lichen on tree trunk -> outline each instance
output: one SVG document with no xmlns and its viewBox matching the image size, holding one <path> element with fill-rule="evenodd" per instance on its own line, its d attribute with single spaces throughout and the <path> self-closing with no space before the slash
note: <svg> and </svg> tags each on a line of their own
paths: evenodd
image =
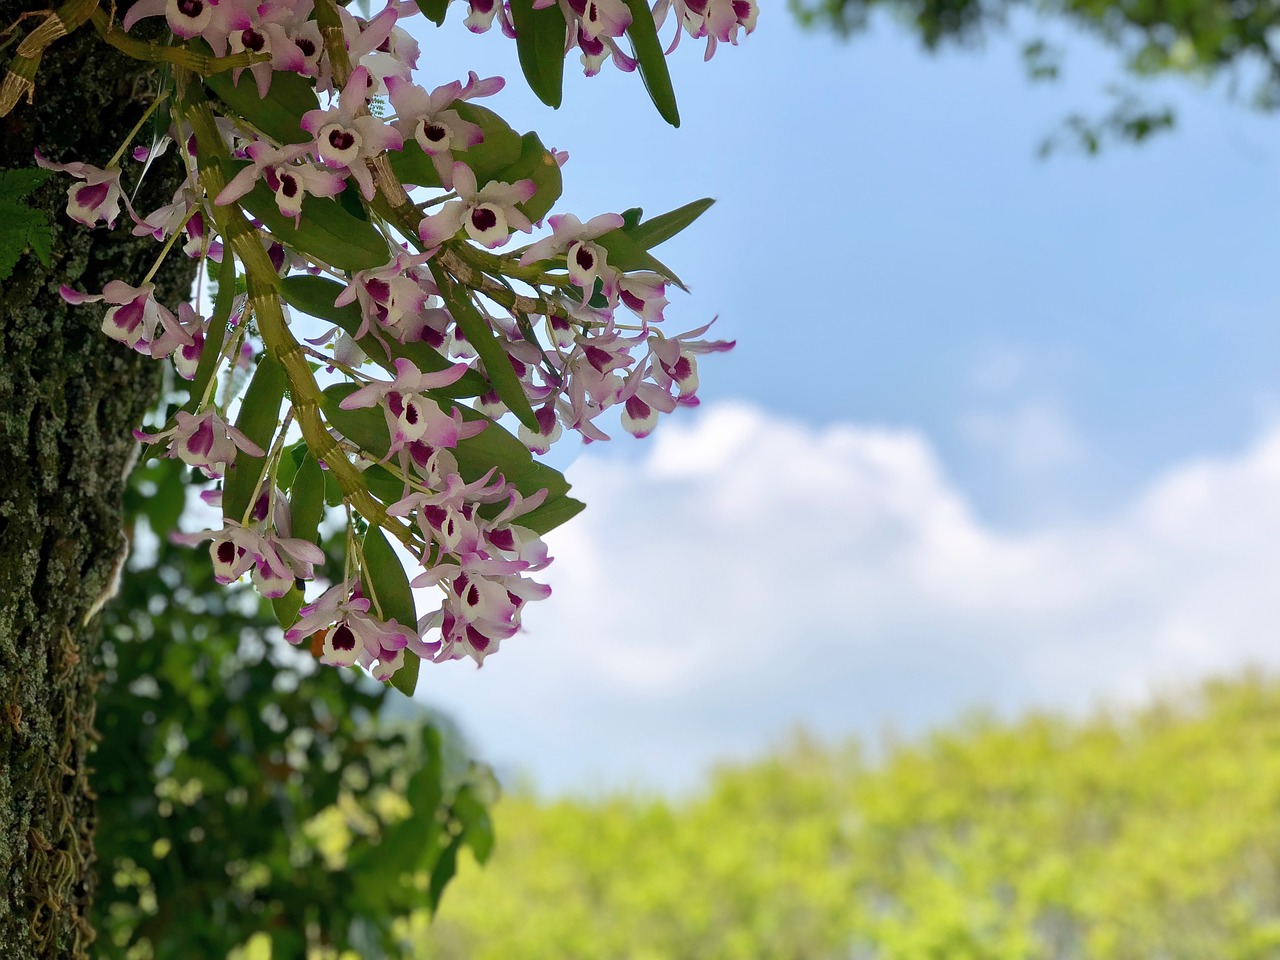
<svg viewBox="0 0 1280 960">
<path fill-rule="evenodd" d="M 121 503 L 125 475 L 136 448 L 131 432 L 158 395 L 158 365 L 102 335 L 100 306 L 69 307 L 57 294 L 61 282 L 95 294 L 113 277 L 137 284 L 159 249 L 130 235 L 132 224 L 124 211 L 114 228 L 84 229 L 63 216 L 69 178 L 60 175 L 40 189 L 32 203 L 49 211 L 55 224 L 53 265 L 47 270 L 32 256 L 23 257 L 10 280 L 0 282 L 0 958 L 86 957 L 93 934 L 87 919 L 94 885 L 91 761 L 94 703 L 93 657 L 100 629 L 90 612 L 110 587 L 123 547 Z M 0 169 L 31 167 L 35 147 L 54 160 L 106 163 L 144 109 L 155 82 L 153 68 L 116 56 L 87 28 L 52 45 L 38 70 L 35 105 L 22 105 L 0 123 Z M 176 307 L 190 289 L 193 267 L 179 252 L 154 278 L 161 301 Z M 144 213 L 168 201 L 178 183 L 173 175 L 153 168 L 136 202 Z M 0 29 L 41 4 L 0 0 Z M 124 182 L 130 190 L 139 165 L 129 163 Z"/>
</svg>

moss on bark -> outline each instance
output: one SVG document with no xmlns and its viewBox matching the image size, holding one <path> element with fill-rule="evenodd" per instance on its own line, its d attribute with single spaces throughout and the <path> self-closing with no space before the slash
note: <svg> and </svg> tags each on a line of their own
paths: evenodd
<svg viewBox="0 0 1280 960">
<path fill-rule="evenodd" d="M 159 366 L 100 334 L 101 307 L 70 307 L 57 296 L 60 283 L 96 293 L 113 277 L 137 283 L 159 250 L 152 242 L 132 237 L 127 213 L 110 229 L 85 230 L 63 216 L 68 177 L 58 175 L 33 198 L 55 221 L 54 262 L 49 269 L 27 256 L 0 289 L 0 958 L 86 957 L 93 934 L 86 918 L 93 893 L 93 798 L 88 764 L 95 735 L 92 660 L 100 630 L 90 612 L 110 588 L 124 549 L 120 508 L 124 478 L 136 446 L 130 432 L 157 397 Z M 142 112 L 155 80 L 153 69 L 113 54 L 88 27 L 50 47 L 37 74 L 36 102 L 0 121 L 0 168 L 30 167 L 36 146 L 51 159 L 106 163 Z M 172 306 L 186 298 L 192 278 L 191 263 L 178 254 L 155 277 L 159 296 Z M 144 212 L 168 201 L 177 183 L 166 171 L 152 170 L 136 202 Z M 0 28 L 39 4 L 0 0 Z"/>
</svg>

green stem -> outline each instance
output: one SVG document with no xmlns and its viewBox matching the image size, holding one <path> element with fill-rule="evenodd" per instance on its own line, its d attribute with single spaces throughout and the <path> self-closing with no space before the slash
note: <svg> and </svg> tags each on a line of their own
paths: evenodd
<svg viewBox="0 0 1280 960">
<path fill-rule="evenodd" d="M 230 245 L 245 268 L 249 305 L 255 314 L 266 349 L 282 364 L 288 381 L 296 421 L 313 456 L 327 466 L 350 503 L 370 522 L 382 527 L 411 549 L 415 538 L 409 528 L 388 515 L 384 506 L 372 497 L 359 474 L 328 431 L 320 412 L 322 395 L 300 346 L 285 322 L 279 292 L 279 278 L 256 232 L 237 205 L 220 206 L 208 204 L 206 210 L 226 243 Z M 208 197 L 216 197 L 227 184 L 220 163 L 230 159 L 217 131 L 212 109 L 198 84 L 187 84 L 188 116 L 200 147 L 197 162 L 200 180 Z"/>
</svg>

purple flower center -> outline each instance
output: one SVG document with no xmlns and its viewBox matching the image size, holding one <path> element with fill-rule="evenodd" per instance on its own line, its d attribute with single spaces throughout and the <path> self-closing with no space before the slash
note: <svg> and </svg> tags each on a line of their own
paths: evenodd
<svg viewBox="0 0 1280 960">
<path fill-rule="evenodd" d="M 355 138 L 353 134 L 346 130 L 336 129 L 330 132 L 328 139 L 329 144 L 335 149 L 339 151 L 344 151 L 352 147 L 355 142 Z"/>
<path fill-rule="evenodd" d="M 96 184 L 86 184 L 75 189 L 75 203 L 85 209 L 94 210 L 103 204 L 111 188 L 111 182 L 104 182 Z"/>
<path fill-rule="evenodd" d="M 486 232 L 496 227 L 498 221 L 496 213 L 492 210 L 486 207 L 478 207 L 472 211 L 471 218 L 473 226 L 480 232 Z"/>
<path fill-rule="evenodd" d="M 578 265 L 585 271 L 589 271 L 594 269 L 596 261 L 593 252 L 584 244 L 580 244 L 575 255 L 575 259 Z"/>
<path fill-rule="evenodd" d="M 242 31 L 241 38 L 242 43 L 245 49 L 254 52 L 261 52 L 264 48 L 266 44 L 266 39 L 264 35 L 253 29 L 249 28 Z"/>
<path fill-rule="evenodd" d="M 220 563 L 228 565 L 232 564 L 236 558 L 237 551 L 235 545 L 229 540 L 218 543 L 217 550 L 217 558 Z"/>
<path fill-rule="evenodd" d="M 448 135 L 448 130 L 439 124 L 427 123 L 423 129 L 424 136 L 429 140 L 437 143 L 446 139 Z"/>
<path fill-rule="evenodd" d="M 305 38 L 298 38 L 295 42 L 300 51 L 308 58 L 312 56 L 316 53 L 317 48 L 315 44 L 312 40 Z"/>
<path fill-rule="evenodd" d="M 333 631 L 330 642 L 334 650 L 341 651 L 349 651 L 354 649 L 356 645 L 357 639 L 354 633 L 344 621 Z"/>
<path fill-rule="evenodd" d="M 204 0 L 177 0 L 176 4 L 176 8 L 180 14 L 191 19 L 196 19 L 202 14 L 205 8 Z"/>
<path fill-rule="evenodd" d="M 210 419 L 203 420 L 188 439 L 187 448 L 192 454 L 202 457 L 208 454 L 212 448 L 214 440 L 214 434 Z"/>
<path fill-rule="evenodd" d="M 278 192 L 286 197 L 291 199 L 299 194 L 299 186 L 296 178 L 292 174 L 282 173 L 279 177 L 280 188 Z"/>
</svg>

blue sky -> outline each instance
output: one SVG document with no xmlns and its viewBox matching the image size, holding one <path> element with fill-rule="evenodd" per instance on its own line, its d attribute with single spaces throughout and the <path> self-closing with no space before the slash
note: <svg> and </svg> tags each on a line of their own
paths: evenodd
<svg viewBox="0 0 1280 960">
<path fill-rule="evenodd" d="M 684 125 L 672 131 L 651 110 L 638 79 L 607 70 L 588 81 L 569 65 L 564 108 L 552 113 L 523 90 L 509 40 L 414 22 L 424 48 L 419 79 L 431 86 L 475 70 L 509 77 L 494 109 L 570 155 L 562 208 L 585 217 L 638 204 L 654 214 L 708 194 L 719 202 L 699 223 L 659 252 L 694 288 L 667 313 L 677 331 L 719 315 L 718 335 L 738 339 L 737 350 L 703 360 L 700 411 L 678 414 L 649 441 L 593 445 L 568 468 L 591 510 L 553 538 L 552 597 L 480 672 L 459 664 L 424 671 L 420 697 L 453 712 L 488 757 L 551 790 L 632 785 L 682 788 L 718 757 L 751 755 L 798 723 L 830 736 L 925 729 L 979 704 L 1006 711 L 1131 700 L 1204 673 L 1273 660 L 1280 476 L 1276 263 L 1280 255 L 1280 122 L 1228 103 L 1223 92 L 1170 84 L 1152 90 L 1179 106 L 1179 128 L 1145 146 L 1039 160 L 1035 148 L 1071 110 L 1101 112 L 1117 61 L 1087 41 L 1068 38 L 1065 82 L 1029 85 L 1011 41 L 930 59 L 907 34 L 887 22 L 849 44 L 799 30 L 783 10 L 768 8 L 753 36 L 705 64 L 688 40 L 671 59 Z"/>
</svg>

